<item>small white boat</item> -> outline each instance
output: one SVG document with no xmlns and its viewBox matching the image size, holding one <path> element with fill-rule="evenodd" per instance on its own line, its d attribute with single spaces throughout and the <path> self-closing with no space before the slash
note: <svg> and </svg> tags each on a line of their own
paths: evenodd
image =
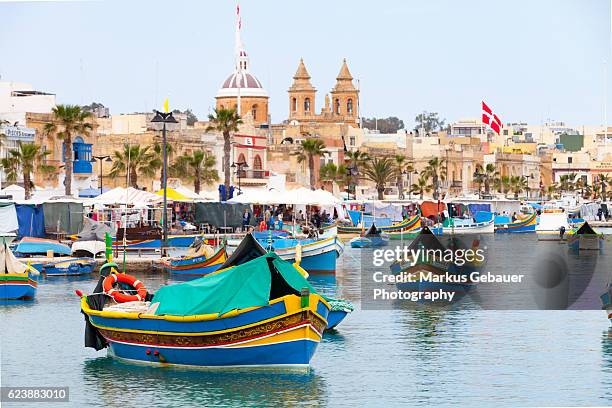
<svg viewBox="0 0 612 408">
<path fill-rule="evenodd" d="M 563 228 L 567 233 L 571 230 L 568 220 L 566 212 L 556 211 L 553 212 L 545 212 L 540 215 L 539 222 L 536 228 L 536 233 L 538 237 L 538 240 L 545 241 L 558 241 L 562 240 L 560 232 Z"/>
</svg>

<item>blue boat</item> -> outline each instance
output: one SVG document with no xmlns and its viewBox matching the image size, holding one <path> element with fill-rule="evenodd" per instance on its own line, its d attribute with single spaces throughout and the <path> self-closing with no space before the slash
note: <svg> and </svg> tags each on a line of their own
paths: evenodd
<svg viewBox="0 0 612 408">
<path fill-rule="evenodd" d="M 372 224 L 364 235 L 359 237 L 356 237 L 350 240 L 350 244 L 352 248 L 368 248 L 379 247 L 387 245 L 389 240 L 389 237 L 375 226 L 375 224 Z"/>
<path fill-rule="evenodd" d="M 537 224 L 537 216 L 536 212 L 531 214 L 528 214 L 526 218 L 522 219 L 517 219 L 513 221 L 509 216 L 497 215 L 495 217 L 495 233 L 522 233 L 535 232 Z"/>
<path fill-rule="evenodd" d="M 346 300 L 334 299 L 330 298 L 326 298 L 331 308 L 327 320 L 328 321 L 327 325 L 326 330 L 331 330 L 336 328 L 346 317 L 349 314 L 355 309 L 352 303 Z"/>
<path fill-rule="evenodd" d="M 294 263 L 301 254 L 300 266 L 310 273 L 335 273 L 337 259 L 344 251 L 342 241 L 336 237 L 331 237 L 317 240 L 313 239 L 290 238 L 270 239 L 260 239 L 259 241 L 262 246 L 275 252 L 284 260 Z"/>
<path fill-rule="evenodd" d="M 162 287 L 153 296 L 150 305 L 142 301 L 142 311 L 123 304 L 108 306 L 96 294 L 81 297 L 81 309 L 86 317 L 86 345 L 98 349 L 109 347 L 109 355 L 123 360 L 160 366 L 175 366 L 205 368 L 226 367 L 268 367 L 307 368 L 326 327 L 330 306 L 294 267 L 272 252 L 244 264 L 210 274 L 196 280 Z"/>
<path fill-rule="evenodd" d="M 162 264 L 169 273 L 187 276 L 202 276 L 213 272 L 219 269 L 222 264 L 226 261 L 227 255 L 225 247 L 221 247 L 217 252 L 213 252 L 212 255 L 208 254 L 201 254 L 198 252 L 181 257 L 175 258 L 169 258 L 162 260 Z"/>
<path fill-rule="evenodd" d="M 71 249 L 70 247 L 55 240 L 31 237 L 24 237 L 17 245 L 15 252 L 17 256 L 23 256 L 46 255 L 50 250 L 55 256 L 60 256 L 64 255 L 69 256 L 71 255 Z"/>
<path fill-rule="evenodd" d="M 220 270 L 237 266 L 265 255 L 267 252 L 259 242 L 255 238 L 254 234 L 249 233 L 223 265 L 220 268 Z M 345 317 L 354 310 L 354 306 L 347 300 L 334 299 L 327 296 L 322 296 L 329 304 L 331 308 L 329 312 L 327 326 L 325 330 L 329 330 L 333 329 L 344 320 Z M 319 275 L 316 279 L 327 279 L 331 275 Z M 298 270 L 301 266 L 294 265 Z M 335 281 L 335 277 L 331 276 Z"/>
<path fill-rule="evenodd" d="M 94 270 L 97 264 L 95 260 L 91 258 L 71 258 L 59 261 L 47 263 L 42 265 L 42 273 L 48 276 L 77 276 L 91 274 Z"/>
</svg>

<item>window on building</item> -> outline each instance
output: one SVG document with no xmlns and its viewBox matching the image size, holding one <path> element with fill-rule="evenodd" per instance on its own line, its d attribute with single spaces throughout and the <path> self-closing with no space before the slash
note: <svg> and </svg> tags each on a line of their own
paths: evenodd
<svg viewBox="0 0 612 408">
<path fill-rule="evenodd" d="M 297 110 L 297 98 L 293 97 L 291 100 L 291 110 L 292 112 L 296 112 Z"/>
<path fill-rule="evenodd" d="M 355 136 L 350 136 L 349 141 L 349 145 L 351 146 L 355 146 L 355 142 L 356 142 Z"/>
<path fill-rule="evenodd" d="M 336 114 L 340 114 L 340 99 L 338 98 L 336 98 L 334 102 L 334 111 Z"/>
<path fill-rule="evenodd" d="M 572 164 L 573 160 L 573 158 L 572 157 L 568 157 L 568 164 Z"/>
<path fill-rule="evenodd" d="M 256 104 L 252 106 L 251 111 L 252 116 L 255 121 L 257 118 L 257 111 L 258 105 Z"/>
<path fill-rule="evenodd" d="M 352 114 L 353 112 L 353 101 L 350 97 L 347 102 L 347 110 L 348 114 Z"/>
<path fill-rule="evenodd" d="M 258 155 L 254 156 L 253 165 L 254 170 L 262 170 L 263 166 L 262 165 L 262 161 L 260 156 Z"/>
<path fill-rule="evenodd" d="M 310 98 L 306 97 L 304 101 L 304 111 L 306 112 L 310 112 L 310 106 L 311 108 L 310 102 Z"/>
<path fill-rule="evenodd" d="M 506 136 L 508 135 L 508 130 L 506 129 L 503 130 L 503 135 Z"/>
</svg>

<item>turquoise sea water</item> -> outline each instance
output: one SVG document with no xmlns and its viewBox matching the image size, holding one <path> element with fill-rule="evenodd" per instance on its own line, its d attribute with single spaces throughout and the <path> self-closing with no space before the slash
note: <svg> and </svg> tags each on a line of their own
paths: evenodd
<svg viewBox="0 0 612 408">
<path fill-rule="evenodd" d="M 360 251 L 346 247 L 336 277 L 312 276 L 311 281 L 323 292 L 350 299 L 357 305 L 356 311 L 341 324 L 336 333 L 326 334 L 313 359 L 310 372 L 264 371 L 200 371 L 148 367 L 121 363 L 106 356 L 106 352 L 83 348 L 83 319 L 74 290 L 92 291 L 97 277 L 47 279 L 40 283 L 36 301 L 0 307 L 0 334 L 1 378 L 3 386 L 70 386 L 70 403 L 56 406 L 163 407 L 194 406 L 399 406 L 463 405 L 474 406 L 612 405 L 612 335 L 605 312 L 600 310 L 567 311 L 459 310 L 450 311 L 360 310 Z M 564 249 L 557 243 L 538 242 L 533 234 L 520 236 L 496 236 L 488 243 L 490 250 L 499 255 L 496 261 L 497 268 L 530 270 L 534 249 Z M 137 275 L 152 289 L 173 281 L 167 274 Z M 612 263 L 612 243 L 607 241 L 605 251 L 597 256 L 597 269 L 609 270 Z M 29 404 L 33 406 L 55 406 L 51 404 Z"/>
</svg>

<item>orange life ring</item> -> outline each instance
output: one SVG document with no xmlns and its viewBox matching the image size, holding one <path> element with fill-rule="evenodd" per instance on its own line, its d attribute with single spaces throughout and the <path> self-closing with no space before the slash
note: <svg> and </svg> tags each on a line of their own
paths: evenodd
<svg viewBox="0 0 612 408">
<path fill-rule="evenodd" d="M 104 293 L 114 298 L 119 303 L 123 303 L 133 301 L 142 301 L 146 299 L 147 291 L 143 283 L 138 280 L 133 276 L 123 273 L 112 273 L 103 280 L 103 287 Z M 131 285 L 138 293 L 134 295 L 128 295 L 121 292 L 120 290 L 113 288 L 115 282 L 125 283 Z"/>
</svg>

